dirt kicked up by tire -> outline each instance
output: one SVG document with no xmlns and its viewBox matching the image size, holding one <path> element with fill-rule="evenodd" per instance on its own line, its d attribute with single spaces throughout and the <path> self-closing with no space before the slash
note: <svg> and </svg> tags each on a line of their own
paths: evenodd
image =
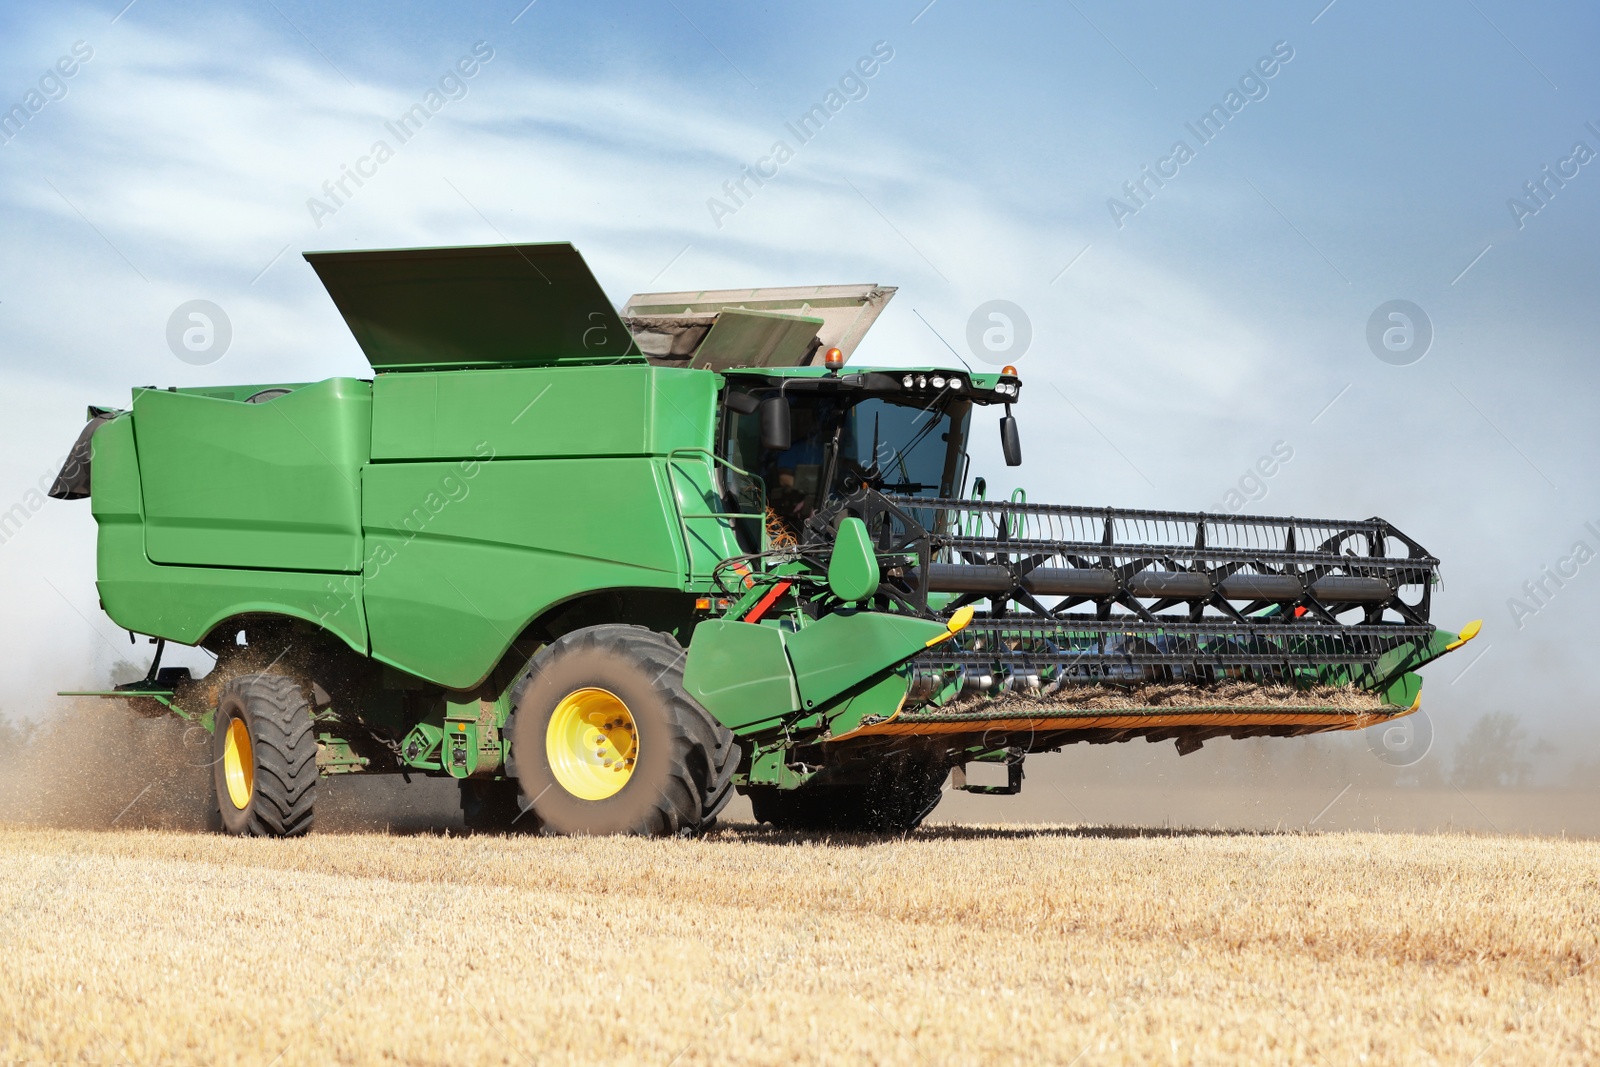
<svg viewBox="0 0 1600 1067">
<path fill-rule="evenodd" d="M 308 701 L 295 681 L 282 675 L 255 674 L 236 677 L 225 684 L 219 693 L 213 748 L 215 794 L 223 830 L 234 836 L 291 837 L 305 834 L 312 828 L 317 779 L 316 740 Z"/>
<path fill-rule="evenodd" d="M 667 836 L 699 833 L 709 829 L 730 798 L 739 752 L 732 733 L 709 716 L 682 688 L 684 651 L 672 637 L 631 625 L 601 625 L 574 631 L 540 650 L 513 692 L 512 753 L 524 799 L 544 832 L 556 834 L 625 834 Z"/>
<path fill-rule="evenodd" d="M 781 830 L 807 832 L 906 833 L 918 827 L 940 802 L 948 769 L 946 765 L 910 754 L 896 754 L 884 758 L 869 769 L 866 782 L 832 784 L 823 779 L 790 791 L 760 786 L 747 788 L 755 819 Z"/>
</svg>

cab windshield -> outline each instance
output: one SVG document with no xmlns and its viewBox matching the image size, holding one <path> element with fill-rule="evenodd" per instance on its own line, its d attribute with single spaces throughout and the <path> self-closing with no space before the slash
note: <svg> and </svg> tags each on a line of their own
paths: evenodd
<svg viewBox="0 0 1600 1067">
<path fill-rule="evenodd" d="M 759 413 L 741 414 L 727 409 L 722 442 L 723 455 L 735 466 L 759 476 L 764 487 L 769 518 L 797 538 L 806 520 L 833 495 L 841 494 L 863 483 L 886 493 L 932 498 L 958 496 L 965 471 L 965 442 L 971 410 L 970 400 L 946 397 L 933 404 L 898 402 L 880 397 L 816 396 L 790 395 L 792 446 L 779 452 L 761 446 Z M 737 498 L 740 511 L 759 508 L 760 487 L 731 471 L 729 487 Z"/>
</svg>

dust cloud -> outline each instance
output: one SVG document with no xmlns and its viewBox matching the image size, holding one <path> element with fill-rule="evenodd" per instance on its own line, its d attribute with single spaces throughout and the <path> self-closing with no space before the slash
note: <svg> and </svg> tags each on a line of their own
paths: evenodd
<svg viewBox="0 0 1600 1067">
<path fill-rule="evenodd" d="M 929 822 L 1030 824 L 1279 831 L 1459 832 L 1600 837 L 1600 776 L 1590 748 L 1569 742 L 1564 759 L 1549 759 L 1544 773 L 1516 777 L 1524 762 L 1509 744 L 1489 753 L 1474 752 L 1464 743 L 1437 743 L 1409 765 L 1384 761 L 1367 734 L 1356 732 L 1305 737 L 1207 741 L 1203 749 L 1180 758 L 1171 742 L 1066 746 L 1062 752 L 1028 755 L 1022 793 L 1009 797 L 947 792 Z M 1466 774 L 1491 755 L 1504 767 L 1498 783 Z M 1001 784 L 1003 768 L 986 767 L 970 776 L 975 784 Z M 1531 763 L 1536 744 L 1524 745 Z"/>
<path fill-rule="evenodd" d="M 1456 723 L 1456 742 L 1440 738 L 1414 762 L 1388 763 L 1363 733 L 1298 738 L 1209 741 L 1202 750 L 1180 758 L 1169 743 L 1080 744 L 1026 758 L 1024 791 L 1017 796 L 986 796 L 947 791 L 928 822 L 968 824 L 1067 824 L 1104 827 L 1272 830 L 1458 831 L 1600 837 L 1600 762 L 1582 738 L 1569 738 L 1559 745 L 1521 733 L 1515 718 L 1485 716 L 1471 729 Z M 30 723 L 0 715 L 0 823 L 79 829 L 148 829 L 205 831 L 216 827 L 212 740 L 204 730 L 167 714 L 145 718 L 126 700 L 60 697 L 48 717 Z M 418 775 L 349 775 L 324 779 L 318 786 L 316 830 L 400 834 L 462 832 L 460 801 L 455 781 Z M 722 815 L 723 824 L 752 821 L 748 800 L 736 796 Z M 1001 784 L 1003 768 L 973 766 L 973 784 Z"/>
<path fill-rule="evenodd" d="M 60 710 L 41 722 L 21 725 L 0 718 L 0 823 L 71 829 L 148 829 L 202 831 L 216 829 L 212 738 L 204 729 L 169 715 L 147 718 L 132 711 L 127 701 L 97 698 L 62 698 Z M 325 779 L 318 784 L 316 829 L 333 831 L 410 833 L 454 831 L 462 826 L 457 786 L 453 780 L 387 775 L 366 777 L 352 776 Z"/>
<path fill-rule="evenodd" d="M 0 747 L 0 821 L 63 828 L 145 828 L 202 830 L 209 827 L 212 798 L 211 737 L 206 731 L 169 715 L 150 719 L 131 712 L 123 701 L 65 697 L 60 711 L 41 722 L 24 726 L 0 725 L 10 735 Z"/>
</svg>

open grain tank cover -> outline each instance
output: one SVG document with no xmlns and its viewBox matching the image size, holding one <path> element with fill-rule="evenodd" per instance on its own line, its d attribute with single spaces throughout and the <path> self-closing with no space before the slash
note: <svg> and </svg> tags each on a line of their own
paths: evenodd
<svg viewBox="0 0 1600 1067">
<path fill-rule="evenodd" d="M 643 361 L 633 341 L 579 252 L 569 243 L 305 253 L 375 371 L 548 365 Z"/>
<path fill-rule="evenodd" d="M 893 287 L 859 284 L 636 294 L 631 297 L 621 313 L 639 348 L 653 363 L 670 366 L 708 366 L 718 370 L 734 366 L 821 365 L 827 348 L 838 347 L 847 360 L 896 291 Z M 767 334 L 757 346 L 763 355 L 755 362 L 726 362 L 735 333 L 743 345 L 761 331 L 755 318 L 764 316 Z M 779 323 L 784 318 L 820 322 L 804 347 L 794 344 L 803 327 Z M 718 327 L 725 336 L 713 342 L 709 337 L 722 316 L 728 328 Z M 711 345 L 704 358 L 696 359 L 702 345 Z M 723 316 L 728 311 L 749 312 L 749 316 Z"/>
</svg>

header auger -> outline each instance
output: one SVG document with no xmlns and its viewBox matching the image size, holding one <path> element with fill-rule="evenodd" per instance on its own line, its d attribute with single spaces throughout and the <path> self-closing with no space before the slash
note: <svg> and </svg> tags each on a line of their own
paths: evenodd
<svg viewBox="0 0 1600 1067">
<path fill-rule="evenodd" d="M 1235 517 L 990 501 L 969 468 L 967 440 L 976 410 L 998 406 L 1006 462 L 1020 464 L 1018 375 L 947 368 L 847 368 L 848 356 L 895 291 L 873 285 L 636 295 L 619 316 L 569 244 L 307 254 L 374 368 L 372 379 L 135 391 L 129 410 L 95 408 L 53 496 L 93 496 L 101 604 L 120 627 L 213 652 L 217 667 L 200 680 L 154 662 L 148 677 L 107 692 L 147 714 L 180 714 L 215 737 L 217 801 L 228 832 L 275 836 L 309 830 L 319 775 L 416 772 L 459 779 L 468 825 L 558 832 L 672 834 L 705 830 L 736 788 L 750 796 L 758 818 L 790 829 L 907 830 L 933 810 L 946 780 L 973 792 L 1016 792 L 1025 755 L 1070 743 L 1174 739 L 1183 753 L 1210 739 L 1362 728 L 1417 709 L 1421 666 L 1474 636 L 1435 629 L 1429 607 L 1439 562 L 1388 523 Z M 971 763 L 1005 763 L 1006 785 L 969 784 Z"/>
</svg>

